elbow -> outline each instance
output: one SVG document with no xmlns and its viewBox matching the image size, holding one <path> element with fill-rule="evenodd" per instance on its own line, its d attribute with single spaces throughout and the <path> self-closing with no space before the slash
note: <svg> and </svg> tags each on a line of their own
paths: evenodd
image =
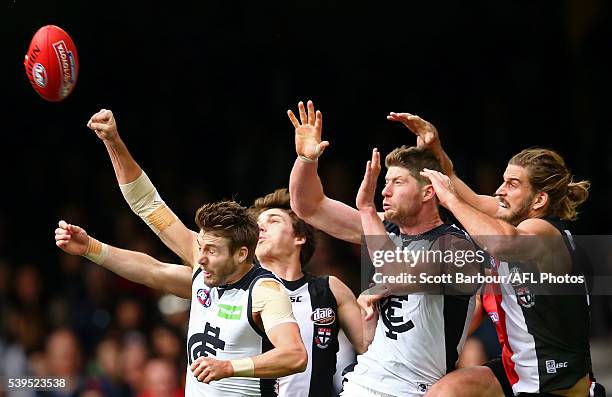
<svg viewBox="0 0 612 397">
<path fill-rule="evenodd" d="M 487 253 L 498 260 L 502 261 L 506 261 L 510 259 L 510 253 L 512 249 L 509 247 L 508 240 L 509 239 L 501 236 L 494 236 L 496 237 L 491 237 L 491 241 L 489 241 L 484 249 Z"/>
<path fill-rule="evenodd" d="M 291 193 L 290 205 L 292 209 L 298 217 L 305 221 L 310 217 L 316 212 L 316 205 L 309 201 L 304 199 L 293 193 Z"/>
<path fill-rule="evenodd" d="M 305 371 L 307 367 L 308 361 L 308 355 L 305 348 L 302 346 L 298 349 L 296 349 L 293 355 L 293 359 L 291 363 L 291 373 L 300 373 Z"/>
<path fill-rule="evenodd" d="M 500 225 L 494 232 L 487 236 L 480 236 L 476 238 L 479 246 L 490 255 L 499 260 L 504 261 L 510 260 L 515 254 L 521 250 L 523 250 L 527 247 L 521 247 L 521 241 L 526 241 L 518 237 L 515 227 L 503 227 L 506 225 Z"/>
<path fill-rule="evenodd" d="M 362 354 L 366 352 L 369 346 L 372 341 L 370 340 L 366 340 L 364 337 L 364 339 L 360 345 L 354 346 L 355 350 L 355 351 L 358 355 Z"/>
</svg>

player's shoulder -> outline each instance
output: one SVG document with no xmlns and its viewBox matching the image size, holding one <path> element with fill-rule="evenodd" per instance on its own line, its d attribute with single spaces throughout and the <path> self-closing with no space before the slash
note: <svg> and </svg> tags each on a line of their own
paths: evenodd
<svg viewBox="0 0 612 397">
<path fill-rule="evenodd" d="M 567 227 L 561 219 L 552 217 L 542 217 L 540 218 L 530 218 L 520 222 L 517 228 L 522 234 L 546 236 L 557 236 L 567 229 Z"/>
<path fill-rule="evenodd" d="M 325 275 L 316 275 L 308 272 L 304 272 L 303 283 L 307 285 L 309 290 L 311 294 L 319 294 L 324 292 L 330 290 L 330 283 L 333 281 L 329 281 L 335 276 Z"/>
<path fill-rule="evenodd" d="M 329 289 L 337 302 L 342 302 L 348 299 L 355 300 L 355 296 L 350 288 L 341 280 L 335 276 L 329 276 L 329 280 L 328 285 L 329 285 Z"/>
<path fill-rule="evenodd" d="M 346 294 L 346 291 L 352 293 L 348 287 L 337 277 L 332 275 L 314 275 L 306 272 L 304 278 L 308 286 L 308 290 L 312 300 L 322 302 L 337 301 L 339 296 Z"/>
<path fill-rule="evenodd" d="M 450 236 L 457 237 L 463 239 L 469 239 L 469 236 L 465 230 L 461 227 L 453 223 L 444 222 L 439 226 L 433 229 L 430 234 L 435 238 L 443 236 Z"/>
<path fill-rule="evenodd" d="M 282 283 L 279 278 L 270 271 L 262 267 L 258 264 L 255 264 L 253 268 L 238 282 L 231 287 L 246 290 L 252 290 L 254 286 L 263 283 L 261 282 L 271 283 L 282 286 Z"/>
</svg>

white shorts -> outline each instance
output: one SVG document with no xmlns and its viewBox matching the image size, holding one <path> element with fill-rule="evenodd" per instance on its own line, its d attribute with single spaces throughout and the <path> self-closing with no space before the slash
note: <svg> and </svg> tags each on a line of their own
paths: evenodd
<svg viewBox="0 0 612 397">
<path fill-rule="evenodd" d="M 393 395 L 377 391 L 363 386 L 347 380 L 344 384 L 343 390 L 339 397 L 399 397 L 398 395 Z M 403 394 L 401 397 L 421 397 L 425 394 L 426 390 L 422 392 L 417 393 Z"/>
</svg>

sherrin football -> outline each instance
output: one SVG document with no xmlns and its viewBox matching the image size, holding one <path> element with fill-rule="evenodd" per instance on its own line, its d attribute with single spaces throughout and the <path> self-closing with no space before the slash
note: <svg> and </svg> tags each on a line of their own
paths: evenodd
<svg viewBox="0 0 612 397">
<path fill-rule="evenodd" d="M 66 98 L 73 90 L 77 80 L 79 65 L 76 48 L 70 36 L 62 29 L 53 25 L 48 25 L 39 29 L 33 37 L 24 61 L 27 76 L 34 90 L 43 98 L 52 102 L 57 102 Z"/>
</svg>

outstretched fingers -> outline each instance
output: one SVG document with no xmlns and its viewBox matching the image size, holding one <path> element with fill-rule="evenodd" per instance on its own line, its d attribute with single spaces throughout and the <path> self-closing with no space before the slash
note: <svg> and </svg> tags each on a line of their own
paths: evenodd
<svg viewBox="0 0 612 397">
<path fill-rule="evenodd" d="M 287 114 L 294 128 L 299 128 L 300 126 L 300 124 L 296 117 L 292 111 L 293 110 L 289 110 L 288 109 Z"/>
<path fill-rule="evenodd" d="M 323 117 L 321 112 L 318 109 L 315 114 L 315 118 L 314 125 L 316 129 L 319 133 L 320 134 L 322 130 L 323 121 Z"/>
<path fill-rule="evenodd" d="M 308 124 L 308 119 L 305 107 L 304 108 L 304 104 L 301 100 L 298 104 L 298 108 L 300 117 L 300 121 L 301 125 L 305 125 Z"/>
<path fill-rule="evenodd" d="M 315 126 L 316 121 L 314 105 L 311 99 L 307 101 L 308 122 L 311 125 Z"/>
</svg>

